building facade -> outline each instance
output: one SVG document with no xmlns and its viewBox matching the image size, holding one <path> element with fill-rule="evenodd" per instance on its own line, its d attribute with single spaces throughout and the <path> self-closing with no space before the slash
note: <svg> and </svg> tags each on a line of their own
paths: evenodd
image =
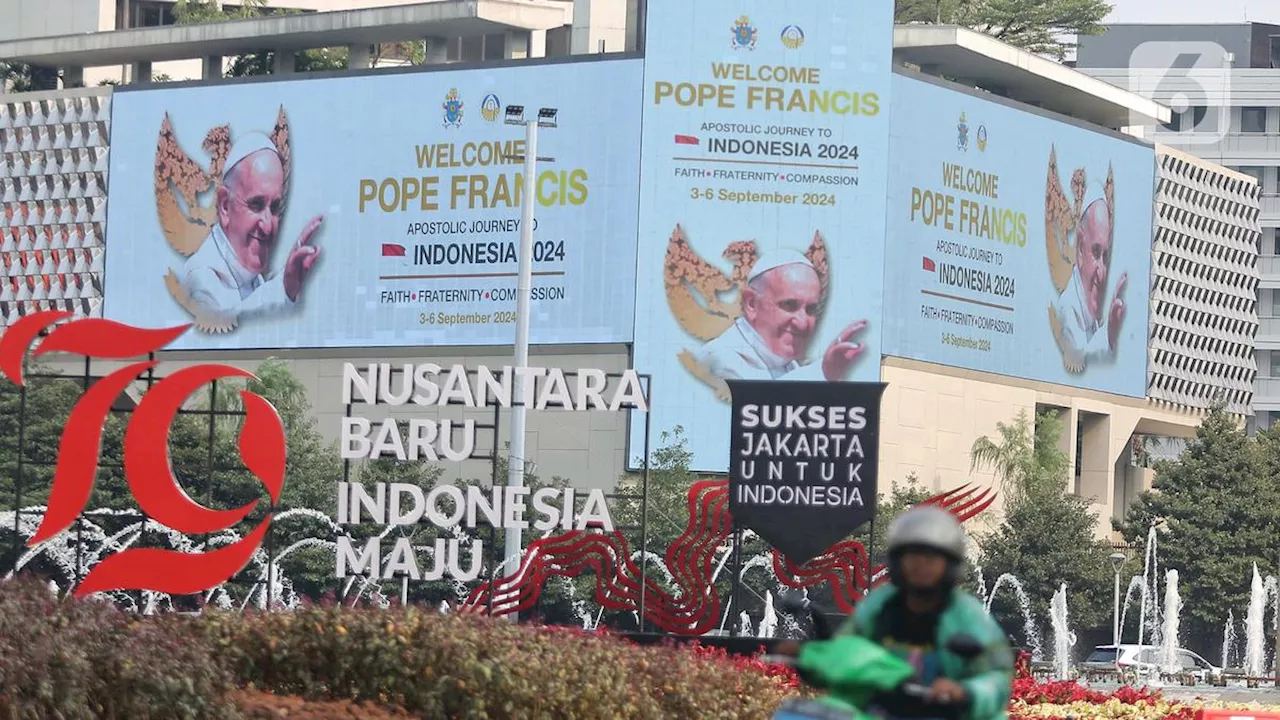
<svg viewBox="0 0 1280 720">
<path fill-rule="evenodd" d="M 1090 500 L 1099 515 L 1098 535 L 1111 536 L 1108 519 L 1120 517 L 1153 478 L 1143 459 L 1146 439 L 1190 437 L 1204 412 L 1217 400 L 1243 416 L 1255 403 L 1253 340 L 1259 321 L 1258 248 L 1263 232 L 1267 183 L 1163 146 L 1155 151 L 1153 225 L 1151 244 L 1151 306 L 1147 330 L 1146 396 L 1129 396 L 891 356 L 876 359 L 888 388 L 884 397 L 880 464 L 881 490 L 914 475 L 927 490 L 944 491 L 964 485 L 999 486 L 990 468 L 973 468 L 969 451 L 977 437 L 992 436 L 1022 413 L 1054 411 L 1064 420 L 1063 448 L 1072 459 L 1071 491 Z M 109 150 L 111 92 L 104 88 L 9 96 L 0 107 L 0 132 L 5 146 L 0 181 L 4 193 L 4 322 L 40 309 L 69 309 L 85 317 L 100 313 L 103 284 L 95 253 L 108 239 L 92 223 L 106 210 L 97 168 Z M 951 28 L 900 28 L 894 43 L 899 76 L 942 74 L 966 79 L 947 88 L 980 101 L 999 96 L 1004 107 L 1115 137 L 1134 114 L 1170 123 L 1169 111 L 1146 98 L 966 30 Z M 625 414 L 549 413 L 531 416 L 526 450 L 540 477 L 566 477 L 583 486 L 610 488 L 644 452 L 631 442 Z M 343 362 L 384 361 L 498 366 L 510 363 L 508 348 L 454 347 L 391 350 L 219 351 L 218 360 L 252 369 L 269 355 L 285 359 L 307 387 L 321 435 L 335 441 L 344 408 L 340 385 Z M 108 30 L 95 38 L 0 41 L 0 59 L 10 47 L 63 68 L 101 67 L 106 59 L 133 67 L 173 55 L 167 48 L 181 32 L 208 32 L 193 53 L 224 58 L 231 50 L 214 50 L 234 28 L 215 27 Z M 571 371 L 587 368 L 616 372 L 633 366 L 633 347 L 621 344 L 541 347 L 531 363 Z M 322 36 L 329 45 L 362 46 L 395 37 L 371 31 L 341 33 L 323 24 L 332 18 L 316 12 L 289 26 L 300 36 Z M 208 353 L 174 351 L 164 355 L 168 368 L 209 361 Z M 446 469 L 445 478 L 484 478 L 481 465 L 464 461 Z M 461 16 L 438 22 L 440 38 L 471 21 Z M 595 3 L 574 2 L 570 29 L 578 33 L 581 7 L 595 13 Z M 643 32 L 623 27 L 627 46 Z M 546 10 L 551 0 L 538 0 L 528 8 Z M 264 18 L 250 23 L 294 22 L 286 18 Z M 391 15 L 360 15 L 371 23 Z M 382 13 L 377 7 L 354 13 Z"/>
<path fill-rule="evenodd" d="M 1255 299 L 1258 326 L 1253 354 L 1257 369 L 1249 421 L 1250 429 L 1272 426 L 1280 414 L 1280 181 L 1280 26 L 1258 23 L 1211 25 L 1115 25 L 1101 35 L 1081 38 L 1078 60 L 1079 70 L 1123 88 L 1139 80 L 1156 101 L 1180 105 L 1169 122 L 1136 129 L 1158 144 L 1183 151 L 1180 160 L 1166 152 L 1161 169 L 1163 184 L 1186 196 L 1227 210 L 1227 216 L 1204 215 L 1195 221 L 1201 228 L 1171 227 L 1172 217 L 1188 209 L 1167 197 L 1160 231 L 1168 237 L 1193 232 L 1212 235 L 1228 245 L 1253 237 L 1256 241 L 1258 278 Z M 1242 175 L 1254 179 L 1259 210 L 1255 229 L 1239 203 L 1245 200 L 1236 181 Z M 1170 169 L 1175 167 L 1205 176 L 1194 190 L 1184 185 L 1188 176 L 1170 186 Z M 1216 258 L 1211 266 L 1226 269 L 1236 264 L 1230 257 Z M 1215 345 L 1232 342 L 1215 330 Z M 1214 173 L 1213 166 L 1230 168 L 1231 174 Z M 1189 154 L 1205 162 L 1187 165 Z M 1179 47 L 1187 49 L 1190 55 L 1178 58 Z"/>
</svg>

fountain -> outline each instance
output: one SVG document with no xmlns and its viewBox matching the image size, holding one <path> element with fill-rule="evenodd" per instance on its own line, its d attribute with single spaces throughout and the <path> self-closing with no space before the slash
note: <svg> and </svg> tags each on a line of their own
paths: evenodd
<svg viewBox="0 0 1280 720">
<path fill-rule="evenodd" d="M 1006 585 L 1013 588 L 1023 618 L 1025 639 L 1032 651 L 1032 659 L 1038 661 L 1043 660 L 1043 650 L 1040 637 L 1030 607 L 1030 601 L 1020 581 L 1013 574 L 1005 573 L 998 577 L 984 601 L 985 609 L 990 612 L 992 604 L 999 590 Z"/>
<path fill-rule="evenodd" d="M 757 629 L 757 638 L 773 638 L 776 634 L 779 619 L 774 607 L 774 600 L 771 592 L 766 591 L 765 596 L 765 604 L 762 619 Z"/>
<path fill-rule="evenodd" d="M 1130 583 L 1125 593 L 1121 610 L 1119 627 L 1120 633 L 1120 639 L 1123 643 L 1124 632 L 1126 625 L 1127 613 L 1135 592 L 1141 592 L 1145 585 L 1143 577 L 1139 576 L 1135 576 L 1131 578 Z M 1141 627 L 1139 627 L 1139 637 L 1141 634 Z"/>
<path fill-rule="evenodd" d="M 1247 674 L 1252 677 L 1259 677 L 1266 671 L 1266 638 L 1265 617 L 1268 607 L 1268 597 L 1275 597 L 1280 590 L 1277 585 L 1277 577 L 1271 577 L 1264 580 L 1255 563 L 1253 567 L 1249 604 L 1245 622 L 1245 645 L 1244 668 Z"/>
<path fill-rule="evenodd" d="M 1169 569 L 1166 574 L 1164 609 L 1164 621 L 1160 637 L 1160 665 L 1164 672 L 1171 673 L 1179 672 L 1181 665 L 1178 655 L 1179 645 L 1178 641 L 1181 607 L 1182 603 L 1178 587 L 1178 570 Z"/>
<path fill-rule="evenodd" d="M 1070 661 L 1071 649 L 1075 642 L 1075 637 L 1070 631 L 1068 623 L 1067 594 L 1067 586 L 1064 582 L 1055 593 L 1050 603 L 1050 617 L 1053 636 L 1053 644 L 1054 652 L 1053 659 L 1056 676 L 1060 679 L 1067 680 L 1070 676 Z"/>
<path fill-rule="evenodd" d="M 1149 528 L 1144 556 L 1144 568 L 1142 578 L 1141 603 L 1137 645 L 1146 645 L 1146 632 L 1149 627 L 1151 632 L 1149 645 L 1160 645 L 1159 629 L 1160 625 L 1158 598 L 1159 567 L 1157 553 L 1158 538 L 1154 522 Z"/>
<path fill-rule="evenodd" d="M 1233 667 L 1230 663 L 1236 640 L 1236 633 L 1234 616 L 1233 611 L 1229 611 L 1223 634 L 1223 642 L 1221 656 L 1221 667 L 1226 668 Z"/>
</svg>

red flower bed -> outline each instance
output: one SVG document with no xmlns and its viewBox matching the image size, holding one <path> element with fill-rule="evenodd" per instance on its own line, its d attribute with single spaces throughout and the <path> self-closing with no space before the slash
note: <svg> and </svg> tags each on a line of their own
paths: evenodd
<svg viewBox="0 0 1280 720">
<path fill-rule="evenodd" d="M 791 668 L 785 665 L 765 663 L 757 656 L 732 655 L 722 648 L 693 644 L 690 649 L 697 658 L 727 663 L 733 666 L 737 671 L 758 673 L 777 680 L 787 689 L 800 690 L 801 682 L 796 672 Z"/>
</svg>

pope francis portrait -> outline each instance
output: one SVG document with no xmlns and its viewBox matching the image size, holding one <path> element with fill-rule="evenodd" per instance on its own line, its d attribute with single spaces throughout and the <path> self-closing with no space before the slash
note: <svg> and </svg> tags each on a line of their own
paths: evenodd
<svg viewBox="0 0 1280 720">
<path fill-rule="evenodd" d="M 695 359 L 717 377 L 728 379 L 768 379 L 845 381 L 855 361 L 865 349 L 865 345 L 852 340 L 867 324 L 866 320 L 856 321 L 845 328 L 825 350 L 820 361 L 807 362 L 808 351 L 820 318 L 822 287 L 817 270 L 802 253 L 786 249 L 773 251 L 759 258 L 749 273 L 741 294 L 741 316 L 725 331 L 698 349 Z"/>
<path fill-rule="evenodd" d="M 1110 362 L 1114 360 L 1126 311 L 1124 293 L 1127 283 L 1127 273 L 1121 273 L 1113 297 L 1108 305 L 1106 296 L 1112 262 L 1113 238 L 1109 208 L 1105 199 L 1097 199 L 1088 205 L 1082 215 L 1077 232 L 1075 266 L 1069 282 L 1053 306 L 1061 332 L 1061 344 L 1065 358 L 1079 368 L 1091 363 Z"/>
<path fill-rule="evenodd" d="M 265 134 L 251 133 L 240 138 L 230 151 L 215 198 L 217 220 L 199 249 L 185 262 L 180 275 L 181 282 L 196 305 L 210 316 L 234 319 L 272 314 L 293 308 L 299 302 L 305 283 L 320 254 L 312 241 L 324 217 L 317 216 L 308 222 L 289 251 L 281 271 L 269 276 L 271 260 L 277 244 L 281 217 L 285 207 L 283 166 L 276 147 Z"/>
</svg>

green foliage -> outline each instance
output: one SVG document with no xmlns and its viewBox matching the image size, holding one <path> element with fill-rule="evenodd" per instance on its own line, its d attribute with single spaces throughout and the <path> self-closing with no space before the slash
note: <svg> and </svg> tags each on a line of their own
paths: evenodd
<svg viewBox="0 0 1280 720">
<path fill-rule="evenodd" d="M 58 89 L 59 76 L 56 68 L 4 61 L 0 59 L 0 92 L 12 92 L 16 93 Z"/>
<path fill-rule="evenodd" d="M 1280 469 L 1280 429 L 1273 426 L 1251 441 L 1233 417 L 1219 405 L 1209 413 L 1177 461 L 1156 461 L 1153 491 L 1142 494 L 1119 527 L 1128 541 L 1144 545 L 1150 525 L 1157 525 L 1160 567 L 1179 569 L 1179 587 L 1183 602 L 1183 632 L 1192 646 L 1213 647 L 1215 637 L 1220 643 L 1222 626 L 1230 610 L 1239 617 L 1246 606 L 1254 562 L 1265 573 L 1276 565 L 1277 539 L 1280 535 L 1280 486 L 1275 480 Z"/>
<path fill-rule="evenodd" d="M 219 9 L 213 0 L 179 0 L 174 4 L 173 12 L 176 24 L 196 24 L 255 18 L 271 14 L 295 14 L 298 10 L 269 8 L 267 0 L 245 0 L 239 5 Z M 344 47 L 305 50 L 296 54 L 293 69 L 297 72 L 344 70 L 348 63 L 348 50 Z M 274 61 L 275 51 L 265 50 L 237 56 L 232 59 L 226 72 L 226 77 L 240 77 L 270 74 Z"/>
<path fill-rule="evenodd" d="M 250 19 L 263 15 L 267 9 L 267 0 L 243 0 L 237 5 L 219 7 L 215 0 L 177 0 L 172 8 L 176 24 L 190 24 L 214 22 L 236 19 Z"/>
<path fill-rule="evenodd" d="M 3 582 L 0 586 L 0 712 L 5 718 L 40 720 L 59 717 L 65 720 L 89 720 L 98 718 L 175 719 L 235 718 L 237 713 L 225 694 L 231 689 L 230 676 L 206 644 L 193 641 L 190 619 L 177 616 L 155 617 L 141 622 L 105 603 L 57 599 L 39 580 L 23 579 Z"/>
<path fill-rule="evenodd" d="M 868 553 L 873 565 L 884 561 L 887 534 L 889 528 L 897 516 L 911 507 L 929 498 L 932 494 L 921 485 L 915 472 L 909 474 L 903 483 L 892 482 L 888 498 L 879 500 L 873 535 L 867 546 Z M 864 534 L 862 538 L 866 542 Z"/>
<path fill-rule="evenodd" d="M 369 699 L 398 704 L 422 717 L 612 719 L 702 718 L 768 718 L 787 692 L 781 681 L 755 673 L 737 672 L 730 661 L 698 658 L 686 650 L 657 646 L 640 648 L 606 635 L 534 628 L 489 618 L 438 614 L 412 607 L 394 610 L 311 608 L 292 613 L 256 614 L 248 617 L 220 612 L 201 618 L 201 626 L 220 655 L 227 659 L 240 681 L 264 689 L 312 698 Z"/>
<path fill-rule="evenodd" d="M 997 475 L 1005 501 L 1004 516 L 995 531 L 978 539 L 984 573 L 990 579 L 1009 572 L 1019 577 L 1032 603 L 1035 616 L 1046 619 L 1050 600 L 1063 582 L 1067 584 L 1069 609 L 1074 628 L 1091 629 L 1106 625 L 1111 618 L 1112 574 L 1108 559 L 1110 545 L 1096 538 L 1097 519 L 1086 500 L 1068 491 L 1069 458 L 1059 445 L 1063 425 L 1056 412 L 1048 411 L 1036 415 L 1034 429 L 1024 411 L 1010 424 L 998 424 L 999 442 L 984 436 L 975 440 L 971 452 L 973 468 L 991 467 Z M 1001 618 L 1017 619 L 1018 608 L 1003 596 L 992 608 Z"/>
<path fill-rule="evenodd" d="M 1098 35 L 1105 30 L 1102 21 L 1114 7 L 1103 0 L 896 0 L 895 21 L 899 23 L 932 23 L 954 25 L 972 28 L 1014 46 L 1062 60 L 1075 45 L 1072 39 L 1079 35 Z"/>
<path fill-rule="evenodd" d="M 208 612 L 197 618 L 170 616 L 138 618 L 96 601 L 58 600 L 37 580 L 12 580 L 0 584 L 0 713 L 19 720 L 115 718 L 200 720 L 238 717 L 230 693 L 235 686 L 314 699 L 358 700 L 403 707 L 419 717 L 611 719 L 628 720 L 705 717 L 765 720 L 791 691 L 783 679 L 741 669 L 729 658 L 670 647 L 638 647 L 611 636 L 515 625 L 499 619 L 441 614 L 415 607 L 388 610 L 309 607 L 286 613 Z"/>
</svg>

